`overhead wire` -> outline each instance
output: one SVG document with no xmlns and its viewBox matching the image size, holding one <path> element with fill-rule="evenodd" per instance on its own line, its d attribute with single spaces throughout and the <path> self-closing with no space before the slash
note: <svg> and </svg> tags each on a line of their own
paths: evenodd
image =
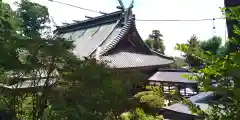
<svg viewBox="0 0 240 120">
<path fill-rule="evenodd" d="M 163 20 L 165 19 L 160 20 L 146 19 L 135 19 L 136 21 L 145 22 L 190 22 L 205 21 L 213 21 L 223 19 L 225 18 L 218 17 L 220 18 L 216 18 L 200 19 L 181 19 L 183 20 L 179 19 L 167 19 Z M 101 11 L 97 11 L 92 9 L 89 9 L 81 7 L 74 5 L 69 4 L 67 3 L 61 2 L 54 0 L 49 0 L 49 1 L 58 3 L 73 7 L 87 11 L 88 11 L 101 14 L 108 14 L 106 13 Z"/>
<path fill-rule="evenodd" d="M 57 3 L 62 4 L 73 7 L 84 10 L 97 13 L 102 14 L 107 14 L 107 13 L 100 11 L 98 11 L 94 10 L 81 7 L 74 5 L 62 2 L 54 0 L 50 0 L 48 1 Z"/>
<path fill-rule="evenodd" d="M 157 20 L 147 19 L 149 20 L 145 19 L 147 20 L 141 19 L 136 19 L 136 21 L 141 21 L 146 22 L 144 21 L 149 22 L 162 22 L 160 21 L 167 22 L 190 22 L 205 21 L 209 21 L 216 20 L 225 19 L 223 18 L 212 18 L 208 19 L 174 19 L 176 20 L 172 19 L 173 20 L 169 19 L 161 20 Z"/>
</svg>

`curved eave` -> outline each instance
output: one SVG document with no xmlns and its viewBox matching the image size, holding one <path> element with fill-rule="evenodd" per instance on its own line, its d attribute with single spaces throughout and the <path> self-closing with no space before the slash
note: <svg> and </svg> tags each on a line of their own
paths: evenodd
<svg viewBox="0 0 240 120">
<path fill-rule="evenodd" d="M 174 63 L 174 59 L 175 58 L 171 57 L 161 54 L 158 52 L 151 49 L 151 50 L 154 54 L 159 56 L 173 61 Z M 149 49 L 150 49 L 150 48 L 149 47 Z"/>
<path fill-rule="evenodd" d="M 133 22 L 133 26 L 137 36 L 138 36 L 139 40 L 139 45 L 145 50 L 146 50 L 147 53 L 156 55 L 163 58 L 170 60 L 172 60 L 172 62 L 174 62 L 174 58 L 172 57 L 167 56 L 159 53 L 151 49 L 145 44 L 138 31 L 136 27 L 136 24 L 134 20 Z M 134 43 L 134 41 L 131 42 Z"/>
<path fill-rule="evenodd" d="M 132 68 L 149 67 L 153 67 L 157 68 L 163 66 L 165 66 L 171 63 L 171 61 L 157 56 L 155 55 L 149 55 L 137 53 L 125 52 L 120 52 L 105 56 L 103 56 L 101 57 L 101 61 L 104 62 L 108 63 L 106 64 L 113 68 Z"/>
</svg>

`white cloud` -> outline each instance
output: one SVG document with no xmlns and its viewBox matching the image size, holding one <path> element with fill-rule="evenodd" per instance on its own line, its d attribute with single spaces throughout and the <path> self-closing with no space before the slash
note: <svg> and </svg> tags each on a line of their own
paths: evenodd
<svg viewBox="0 0 240 120">
<path fill-rule="evenodd" d="M 136 14 L 136 19 L 201 19 L 206 18 L 221 17 L 221 12 L 219 7 L 223 7 L 223 0 L 135 0 L 134 14 Z M 201 39 L 207 39 L 212 36 L 213 21 L 195 22 L 141 22 L 137 21 L 137 27 L 139 32 L 143 39 L 146 39 L 153 29 L 158 29 L 162 32 L 165 45 L 166 45 L 166 53 L 169 55 L 178 55 L 180 54 L 173 49 L 176 43 L 182 43 L 187 41 L 191 36 L 191 35 L 195 34 Z M 95 16 L 99 15 L 99 14 L 86 11 L 76 8 L 63 5 L 56 3 L 49 2 L 48 0 L 35 0 L 33 1 L 46 6 L 49 8 L 50 15 L 52 16 L 57 24 L 61 24 L 63 22 L 72 22 L 72 20 L 85 20 L 85 15 L 90 16 Z M 117 0 L 56 0 L 58 1 L 82 7 L 106 12 L 111 12 L 116 11 L 116 7 L 118 4 Z M 216 35 L 220 36 L 224 38 L 225 36 L 225 20 L 215 20 L 216 31 Z M 126 6 L 128 6 L 131 0 L 123 0 Z M 7 0 L 9 3 L 15 0 Z"/>
</svg>

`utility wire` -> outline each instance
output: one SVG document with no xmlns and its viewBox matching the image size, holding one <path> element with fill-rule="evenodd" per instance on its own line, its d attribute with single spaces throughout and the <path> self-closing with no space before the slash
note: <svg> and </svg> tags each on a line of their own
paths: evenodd
<svg viewBox="0 0 240 120">
<path fill-rule="evenodd" d="M 164 20 L 159 20 L 145 19 L 146 20 L 142 19 L 136 19 L 136 21 L 145 22 L 191 22 L 206 21 L 213 21 L 223 19 L 225 18 L 211 18 L 209 19 L 189 19 L 191 20 L 184 19 L 186 20 L 182 19 L 182 20 L 178 19 L 172 20 L 170 19 L 166 20 L 168 19 Z M 73 7 L 84 10 L 96 13 L 103 14 L 107 14 L 107 13 L 99 11 L 94 10 L 81 7 L 73 5 L 66 3 L 61 2 L 54 0 L 49 0 L 49 1 L 57 3 L 62 4 Z"/>
<path fill-rule="evenodd" d="M 66 5 L 69 6 L 77 8 L 88 11 L 102 14 L 107 14 L 105 13 L 100 11 L 96 11 L 94 10 L 81 7 L 70 4 L 58 1 L 52 0 L 50 0 L 48 1 L 53 2 Z"/>
<path fill-rule="evenodd" d="M 183 20 L 179 19 L 171 20 L 170 19 L 166 20 L 168 19 L 164 20 L 154 20 L 150 19 L 146 20 L 140 19 L 136 19 L 136 21 L 149 22 L 191 22 L 206 21 L 210 21 L 223 19 L 225 18 L 213 18 L 209 19 L 192 19 L 186 20 L 188 19 L 181 19 Z"/>
</svg>

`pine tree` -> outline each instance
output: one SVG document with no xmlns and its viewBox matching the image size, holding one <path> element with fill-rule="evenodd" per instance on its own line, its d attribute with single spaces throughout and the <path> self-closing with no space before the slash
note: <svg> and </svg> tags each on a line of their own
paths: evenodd
<svg viewBox="0 0 240 120">
<path fill-rule="evenodd" d="M 153 30 L 151 34 L 150 34 L 148 39 L 146 41 L 145 39 L 145 44 L 146 44 L 152 49 L 162 54 L 164 54 L 165 50 L 165 48 L 162 37 L 164 36 L 159 32 L 161 31 L 157 30 Z"/>
</svg>

